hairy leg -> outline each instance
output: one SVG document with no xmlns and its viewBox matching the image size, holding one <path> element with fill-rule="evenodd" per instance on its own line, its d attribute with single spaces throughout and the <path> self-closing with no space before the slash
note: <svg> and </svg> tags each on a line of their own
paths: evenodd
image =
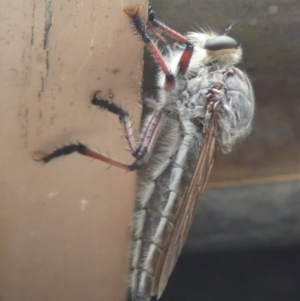
<svg viewBox="0 0 300 301">
<path fill-rule="evenodd" d="M 61 147 L 50 153 L 36 153 L 34 157 L 36 161 L 40 161 L 47 163 L 56 158 L 63 156 L 69 155 L 76 152 L 82 155 L 84 155 L 122 169 L 128 171 L 138 170 L 148 158 L 149 150 L 157 137 L 161 122 L 161 113 L 159 110 L 155 110 L 150 117 L 145 127 L 138 147 L 134 148 L 134 142 L 130 120 L 128 112 L 116 104 L 102 98 L 101 96 L 101 92 L 96 92 L 92 100 L 92 104 L 110 112 L 118 116 L 123 128 L 123 132 L 131 152 L 136 159 L 131 165 L 128 165 L 97 152 L 94 151 L 82 143 L 74 143 Z"/>
</svg>

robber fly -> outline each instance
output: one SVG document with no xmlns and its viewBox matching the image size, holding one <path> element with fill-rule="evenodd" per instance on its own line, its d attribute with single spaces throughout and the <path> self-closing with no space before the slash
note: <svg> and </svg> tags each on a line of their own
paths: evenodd
<svg viewBox="0 0 300 301">
<path fill-rule="evenodd" d="M 234 66 L 241 60 L 242 50 L 235 40 L 227 35 L 230 28 L 220 35 L 210 32 L 191 32 L 183 36 L 156 19 L 154 12 L 149 5 L 147 25 L 143 24 L 139 15 L 139 7 L 125 11 L 129 17 L 134 28 L 148 48 L 160 68 L 157 81 L 158 87 L 156 100 L 147 101 L 147 105 L 152 108 L 152 112 L 145 118 L 140 135 L 139 146 L 135 147 L 129 115 L 124 109 L 112 102 L 102 98 L 98 91 L 92 100 L 93 104 L 118 116 L 129 148 L 135 160 L 130 166 L 91 150 L 82 143 L 65 146 L 39 158 L 46 163 L 54 158 L 76 152 L 99 160 L 128 171 L 138 170 L 138 182 L 135 213 L 134 217 L 130 266 L 130 296 L 132 301 L 148 301 L 153 296 L 161 296 L 184 244 L 194 216 L 196 208 L 207 182 L 218 149 L 225 153 L 229 153 L 236 142 L 250 134 L 254 110 L 254 97 L 251 84 L 246 74 Z M 173 48 L 167 43 L 166 36 L 179 42 L 181 46 Z M 166 50 L 164 56 L 157 48 L 156 41 L 163 44 Z"/>
</svg>

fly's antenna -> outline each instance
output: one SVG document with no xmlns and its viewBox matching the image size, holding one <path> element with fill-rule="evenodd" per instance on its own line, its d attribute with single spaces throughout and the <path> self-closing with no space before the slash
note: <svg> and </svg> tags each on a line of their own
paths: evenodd
<svg viewBox="0 0 300 301">
<path fill-rule="evenodd" d="M 232 22 L 224 29 L 226 30 L 219 35 L 228 35 L 228 34 L 232 27 L 234 25 L 238 22 L 236 21 Z"/>
</svg>

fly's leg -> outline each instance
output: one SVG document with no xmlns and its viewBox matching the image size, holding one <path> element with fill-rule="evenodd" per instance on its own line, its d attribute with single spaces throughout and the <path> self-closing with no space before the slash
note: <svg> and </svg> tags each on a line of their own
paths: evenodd
<svg viewBox="0 0 300 301">
<path fill-rule="evenodd" d="M 100 91 L 96 92 L 91 102 L 92 102 L 93 105 L 97 106 L 102 109 L 106 110 L 118 116 L 121 124 L 122 125 L 123 133 L 129 147 L 130 152 L 134 155 L 135 149 L 135 142 L 133 137 L 134 137 L 130 118 L 128 112 L 119 106 L 118 106 L 114 103 L 103 99 Z"/>
<path fill-rule="evenodd" d="M 128 171 L 133 171 L 139 169 L 148 158 L 149 150 L 157 136 L 158 130 L 160 128 L 161 120 L 161 112 L 157 110 L 153 112 L 143 132 L 139 146 L 135 149 L 131 124 L 128 112 L 114 103 L 101 98 L 101 93 L 96 91 L 91 103 L 118 116 L 123 128 L 124 135 L 132 154 L 137 159 L 130 165 L 128 165 L 92 150 L 82 143 L 70 144 L 57 149 L 51 153 L 47 154 L 43 153 L 35 153 L 35 160 L 47 163 L 56 158 L 63 156 L 69 155 L 76 152 L 82 155 L 84 155 L 122 169 Z"/>
<path fill-rule="evenodd" d="M 155 14 L 150 4 L 148 7 L 148 23 L 146 24 L 151 24 L 153 28 L 157 28 L 165 33 L 170 37 L 176 40 L 181 43 L 185 43 L 185 50 L 184 50 L 180 59 L 178 67 L 179 67 L 179 73 L 183 75 L 185 74 L 187 70 L 193 53 L 194 47 L 192 43 L 184 36 L 169 27 L 162 22 L 156 19 Z"/>
<path fill-rule="evenodd" d="M 146 30 L 144 25 L 143 24 L 139 15 L 139 11 L 140 7 L 136 6 L 132 11 L 129 10 L 125 10 L 125 12 L 130 18 L 134 27 L 137 32 L 141 37 L 143 41 L 146 45 L 153 56 L 155 60 L 162 70 L 165 75 L 165 88 L 168 90 L 172 90 L 175 86 L 175 77 L 170 71 L 162 55 Z"/>
<path fill-rule="evenodd" d="M 169 56 L 171 56 L 172 52 L 172 50 L 170 46 L 164 38 L 158 31 L 156 28 L 154 28 L 148 21 L 147 26 L 147 30 L 151 35 L 152 36 L 159 42 L 165 46 L 168 52 Z"/>
<path fill-rule="evenodd" d="M 149 156 L 150 152 L 151 149 L 160 131 L 161 119 L 162 116 L 160 110 L 159 112 L 158 110 L 153 112 L 145 128 L 141 137 L 140 144 L 136 150 L 134 156 L 138 159 L 136 160 L 141 160 L 144 162 L 146 162 Z"/>
<path fill-rule="evenodd" d="M 78 144 L 71 144 L 57 149 L 53 152 L 49 154 L 43 154 L 39 153 L 35 158 L 37 161 L 41 161 L 45 163 L 47 163 L 53 159 L 57 158 L 61 156 L 65 156 L 71 154 L 75 152 L 79 153 L 79 154 L 87 156 L 97 160 L 99 160 L 108 164 L 122 169 L 126 171 L 132 171 L 138 169 L 137 164 L 136 166 L 135 162 L 131 165 L 127 165 L 123 163 L 105 156 L 90 149 L 85 145 L 80 143 L 76 143 Z"/>
<path fill-rule="evenodd" d="M 148 155 L 153 143 L 156 139 L 159 132 L 161 121 L 161 112 L 158 110 L 154 110 L 147 123 L 145 127 L 142 135 L 140 141 L 139 146 L 135 149 L 131 123 L 128 112 L 118 106 L 114 103 L 102 99 L 101 92 L 96 92 L 91 103 L 101 108 L 118 115 L 123 128 L 123 132 L 129 147 L 132 154 L 136 159 L 135 163 L 132 165 L 138 168 L 148 159 Z"/>
<path fill-rule="evenodd" d="M 165 47 L 166 47 L 169 55 L 169 57 L 172 53 L 172 51 L 170 46 L 162 35 L 158 28 L 153 26 L 153 25 L 149 20 L 150 10 L 152 10 L 151 6 L 149 4 L 148 6 L 148 19 L 147 23 L 146 28 L 150 35 L 152 36 Z"/>
<path fill-rule="evenodd" d="M 147 30 L 151 35 L 152 36 L 165 46 L 168 48 L 170 47 L 167 42 L 157 30 L 148 22 L 147 25 Z"/>
<path fill-rule="evenodd" d="M 138 169 L 140 166 L 139 162 L 135 161 L 132 165 L 127 165 L 121 162 L 108 157 L 92 150 L 85 145 L 81 143 L 75 144 L 70 144 L 57 149 L 51 153 L 47 154 L 41 153 L 37 153 L 35 157 L 36 161 L 41 161 L 47 163 L 53 159 L 61 156 L 65 156 L 71 154 L 75 152 L 101 161 L 111 165 L 122 169 L 128 171 L 132 171 Z M 95 94 L 91 102 L 94 105 L 110 112 L 118 116 L 120 121 L 122 125 L 124 135 L 130 150 L 134 157 L 135 150 L 135 145 L 133 137 L 132 128 L 128 112 L 116 104 L 107 100 L 103 99 L 99 90 Z"/>
</svg>

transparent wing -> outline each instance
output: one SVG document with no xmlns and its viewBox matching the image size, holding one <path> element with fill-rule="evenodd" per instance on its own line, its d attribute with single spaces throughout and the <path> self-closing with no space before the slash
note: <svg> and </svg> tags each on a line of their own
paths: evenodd
<svg viewBox="0 0 300 301">
<path fill-rule="evenodd" d="M 203 147 L 190 184 L 186 192 L 183 203 L 175 220 L 175 225 L 174 229 L 168 238 L 166 246 L 167 253 L 161 257 L 158 265 L 158 269 L 155 274 L 154 285 L 156 288 L 158 284 L 158 299 L 161 296 L 167 284 L 169 276 L 173 270 L 185 242 L 194 217 L 197 205 L 199 202 L 204 190 L 211 170 L 213 165 L 216 152 L 218 148 L 216 137 L 217 120 L 218 114 L 216 114 L 219 108 L 216 108 L 213 115 L 208 129 Z"/>
</svg>

